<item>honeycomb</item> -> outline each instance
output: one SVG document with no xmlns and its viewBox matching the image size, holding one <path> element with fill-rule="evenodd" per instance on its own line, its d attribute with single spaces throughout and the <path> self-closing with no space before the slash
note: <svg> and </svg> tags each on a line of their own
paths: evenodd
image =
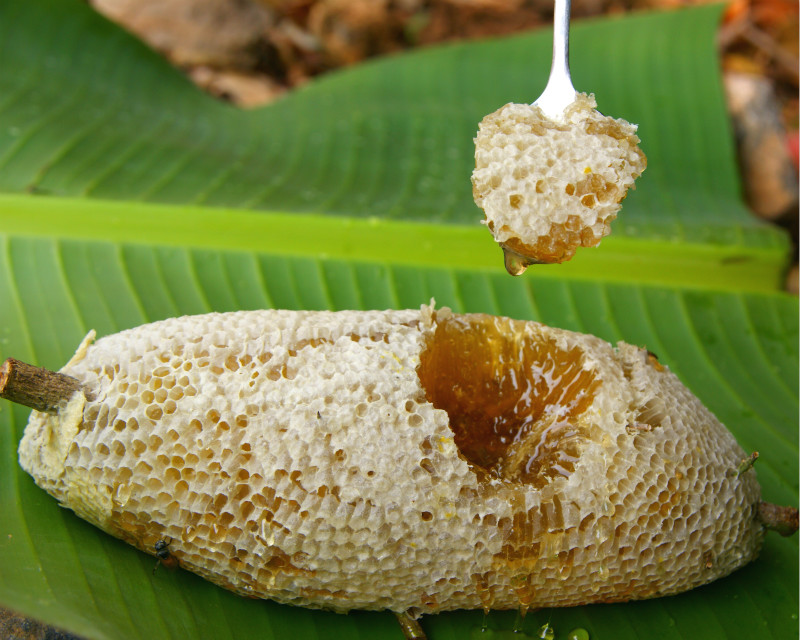
<svg viewBox="0 0 800 640">
<path fill-rule="evenodd" d="M 250 311 L 169 319 L 92 341 L 91 334 L 63 370 L 85 385 L 56 416 L 33 411 L 19 448 L 20 462 L 41 486 L 87 521 L 153 555 L 162 540 L 181 566 L 241 595 L 333 610 L 384 609 L 416 615 L 458 608 L 495 609 L 562 606 L 646 598 L 676 593 L 724 576 L 757 556 L 764 530 L 755 518 L 760 492 L 753 469 L 739 475 L 735 470 L 745 455 L 731 435 L 672 374 L 645 350 L 622 343 L 614 347 L 595 337 L 504 318 L 423 307 L 419 310 L 355 312 Z"/>
<path fill-rule="evenodd" d="M 476 139 L 476 167 L 472 175 L 474 201 L 485 211 L 485 222 L 507 255 L 506 265 L 513 273 L 508 257 L 513 257 L 520 273 L 530 263 L 554 263 L 569 260 L 578 248 L 595 246 L 606 236 L 628 190 L 646 167 L 646 157 L 638 147 L 639 139 L 635 134 L 636 126 L 621 120 L 604 116 L 596 111 L 594 95 L 578 94 L 577 100 L 566 109 L 563 121 L 550 120 L 536 105 L 508 104 L 482 119 Z"/>
</svg>

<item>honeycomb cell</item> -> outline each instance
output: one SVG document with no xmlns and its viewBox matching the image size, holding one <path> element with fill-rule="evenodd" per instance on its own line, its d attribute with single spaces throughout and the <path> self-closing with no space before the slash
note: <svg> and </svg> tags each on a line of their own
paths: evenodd
<svg viewBox="0 0 800 640">
<path fill-rule="evenodd" d="M 114 455 L 121 457 L 125 455 L 126 451 L 125 444 L 122 442 L 114 440 L 111 446 L 111 451 L 113 451 Z"/>
</svg>

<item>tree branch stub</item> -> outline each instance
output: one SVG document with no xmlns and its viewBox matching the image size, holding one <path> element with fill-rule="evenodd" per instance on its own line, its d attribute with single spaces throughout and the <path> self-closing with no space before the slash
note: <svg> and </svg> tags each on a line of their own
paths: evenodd
<svg viewBox="0 0 800 640">
<path fill-rule="evenodd" d="M 785 537 L 792 535 L 798 531 L 798 509 L 791 506 L 780 506 L 775 504 L 764 502 L 759 502 L 757 519 L 768 529 L 776 531 L 781 535 Z"/>
<path fill-rule="evenodd" d="M 13 358 L 8 358 L 0 369 L 0 397 L 42 412 L 56 413 L 82 385 L 78 380 L 70 376 L 31 365 Z"/>
</svg>

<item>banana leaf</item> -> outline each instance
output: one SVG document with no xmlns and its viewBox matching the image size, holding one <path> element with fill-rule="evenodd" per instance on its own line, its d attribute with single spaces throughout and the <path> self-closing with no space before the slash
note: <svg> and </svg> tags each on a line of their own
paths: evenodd
<svg viewBox="0 0 800 640">
<path fill-rule="evenodd" d="M 509 101 L 532 101 L 543 88 L 549 68 L 551 39 L 548 32 L 426 49 L 330 74 L 270 106 L 245 113 L 204 96 L 150 50 L 76 0 L 0 1 L 0 353 L 57 370 L 91 327 L 101 335 L 174 315 L 255 308 L 325 309 L 417 307 L 431 298 L 456 310 L 496 313 L 639 344 L 656 352 L 733 432 L 743 447 L 761 454 L 756 470 L 767 501 L 798 504 L 798 301 L 776 291 L 789 253 L 786 235 L 752 219 L 742 203 L 714 45 L 719 6 L 579 22 L 572 30 L 572 68 L 577 88 L 595 93 L 602 112 L 637 122 L 650 165 L 601 248 L 580 252 L 571 263 L 509 277 L 471 199 L 472 140 L 479 118 Z M 16 448 L 29 411 L 4 401 L 0 407 L 0 604 L 89 638 L 402 638 L 392 615 L 381 612 L 328 613 L 239 598 L 185 571 L 153 571 L 155 561 L 61 509 L 18 467 Z M 585 627 L 593 638 L 797 638 L 798 552 L 796 540 L 769 535 L 759 560 L 727 578 L 679 596 L 640 602 L 532 612 L 520 623 L 513 612 L 449 612 L 422 619 L 431 640 L 499 636 L 515 627 L 532 636 L 547 621 L 563 639 L 572 628 Z"/>
</svg>

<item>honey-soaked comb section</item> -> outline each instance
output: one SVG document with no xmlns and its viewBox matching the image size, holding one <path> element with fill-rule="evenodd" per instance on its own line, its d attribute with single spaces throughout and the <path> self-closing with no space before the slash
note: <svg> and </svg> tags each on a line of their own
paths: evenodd
<svg viewBox="0 0 800 640">
<path fill-rule="evenodd" d="M 439 322 L 421 355 L 418 373 L 428 401 L 447 412 L 457 445 L 462 454 L 476 469 L 493 477 L 525 483 L 535 487 L 542 487 L 556 477 L 570 477 L 580 456 L 581 444 L 587 435 L 575 419 L 589 407 L 601 382 L 593 372 L 583 369 L 583 353 L 579 346 L 566 350 L 556 345 L 554 339 L 536 335 L 527 330 L 528 325 L 503 318 L 475 314 L 467 316 L 451 317 Z"/>
<path fill-rule="evenodd" d="M 584 226 L 580 218 L 574 215 L 568 216 L 565 222 L 556 222 L 552 223 L 547 233 L 537 238 L 533 244 L 527 244 L 515 236 L 499 244 L 506 254 L 516 256 L 518 261 L 525 264 L 538 263 L 546 264 L 566 261 L 573 257 L 579 247 L 593 247 L 598 245 L 603 237 L 610 232 L 610 223 L 616 216 L 612 214 L 605 218 L 594 221 L 593 226 Z"/>
</svg>

